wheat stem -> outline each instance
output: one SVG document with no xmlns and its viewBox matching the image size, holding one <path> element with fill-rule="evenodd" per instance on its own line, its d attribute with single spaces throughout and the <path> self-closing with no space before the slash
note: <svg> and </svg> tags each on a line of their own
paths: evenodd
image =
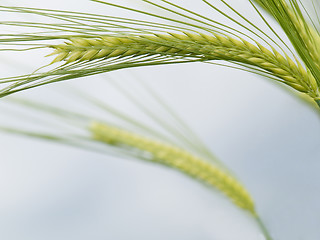
<svg viewBox="0 0 320 240">
<path fill-rule="evenodd" d="M 231 201 L 239 207 L 250 212 L 254 216 L 256 216 L 253 200 L 247 191 L 238 180 L 218 167 L 189 152 L 170 144 L 151 139 L 104 123 L 95 122 L 90 125 L 90 130 L 95 140 L 115 146 L 126 148 L 130 148 L 135 151 L 141 151 L 149 159 L 154 162 L 162 164 L 178 170 L 211 186 L 228 196 Z"/>
<path fill-rule="evenodd" d="M 265 236 L 265 240 L 272 240 L 272 238 L 269 233 L 266 227 L 263 222 L 259 216 L 256 216 L 255 219 L 264 236 Z"/>
</svg>

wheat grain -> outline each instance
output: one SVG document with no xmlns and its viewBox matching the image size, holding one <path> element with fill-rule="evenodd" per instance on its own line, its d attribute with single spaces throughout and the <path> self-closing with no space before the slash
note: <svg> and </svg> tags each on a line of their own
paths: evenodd
<svg viewBox="0 0 320 240">
<path fill-rule="evenodd" d="M 69 63 L 76 61 L 89 61 L 102 58 L 122 57 L 142 55 L 159 55 L 197 58 L 202 61 L 209 60 L 223 60 L 245 64 L 260 68 L 278 78 L 284 83 L 292 87 L 301 92 L 306 93 L 313 98 L 319 97 L 319 90 L 316 81 L 311 73 L 305 70 L 300 63 L 296 63 L 287 56 L 283 56 L 273 48 L 272 52 L 258 43 L 253 44 L 241 38 L 237 39 L 216 34 L 212 35 L 198 34 L 185 32 L 181 34 L 174 33 L 136 36 L 103 36 L 99 38 L 73 38 L 63 44 L 50 46 L 56 50 L 51 55 L 57 55 L 53 62 L 58 62 L 63 60 Z"/>
<path fill-rule="evenodd" d="M 168 166 L 177 169 L 186 174 L 202 181 L 219 190 L 227 196 L 238 206 L 249 211 L 255 216 L 254 204 L 248 192 L 236 179 L 217 167 L 194 155 L 180 148 L 155 140 L 121 129 L 105 124 L 95 122 L 91 124 L 90 128 L 94 139 L 111 145 L 122 145 L 140 150 L 151 155 L 151 159 L 154 161 Z"/>
</svg>

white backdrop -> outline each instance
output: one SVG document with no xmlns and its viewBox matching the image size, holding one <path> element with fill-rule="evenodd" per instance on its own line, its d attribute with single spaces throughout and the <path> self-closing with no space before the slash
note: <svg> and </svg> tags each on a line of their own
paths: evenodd
<svg viewBox="0 0 320 240">
<path fill-rule="evenodd" d="M 174 171 L 142 162 L 115 158 L 75 148 L 0 133 L 1 152 L 0 163 L 0 238 L 6 240 L 75 239 L 80 240 L 93 239 L 132 240 L 162 239 L 205 240 L 255 240 L 263 239 L 257 226 L 243 211 L 239 210 L 221 195 Z M 233 170 L 253 195 L 259 212 L 275 239 L 300 239 L 317 240 L 320 236 L 319 224 L 320 200 L 319 186 L 320 178 L 320 131 L 319 116 L 289 93 L 270 81 L 248 73 L 205 64 L 178 65 L 151 67 L 111 73 L 113 78 L 129 83 L 132 72 L 153 87 L 198 134 L 213 152 Z M 134 115 L 126 102 L 117 97 L 98 76 L 38 88 L 16 94 L 22 97 L 31 97 L 37 100 L 78 108 L 77 101 L 70 99 L 70 103 L 62 99 L 66 89 L 75 87 L 89 90 L 93 94 Z M 64 9 L 102 13 L 111 11 L 104 6 L 84 0 L 28 1 L 21 0 L 14 3 L 23 6 Z M 30 57 L 29 53 L 19 53 L 15 59 L 12 55 L 2 58 L 0 68 L 2 73 L 19 74 L 27 69 L 31 72 L 44 62 L 38 55 Z M 11 119 L 4 110 L 1 114 L 1 125 L 16 122 L 17 126 L 24 126 L 24 119 Z M 248 8 L 247 0 L 231 2 L 244 11 Z M 7 106 L 4 100 L 1 104 L 0 112 Z M 185 1 L 196 6 L 195 1 Z M 9 6 L 14 1 L 5 1 Z"/>
</svg>

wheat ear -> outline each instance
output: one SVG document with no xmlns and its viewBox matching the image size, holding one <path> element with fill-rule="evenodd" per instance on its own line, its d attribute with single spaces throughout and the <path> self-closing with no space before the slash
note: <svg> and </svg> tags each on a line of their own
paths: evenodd
<svg viewBox="0 0 320 240">
<path fill-rule="evenodd" d="M 102 36 L 98 38 L 72 38 L 63 44 L 50 46 L 56 50 L 51 55 L 57 55 L 53 62 L 65 61 L 69 63 L 77 61 L 91 61 L 96 59 L 145 55 L 161 55 L 179 57 L 188 57 L 197 58 L 202 61 L 207 60 L 222 60 L 244 64 L 259 68 L 288 85 L 301 92 L 306 93 L 313 98 L 319 97 L 319 91 L 316 81 L 310 72 L 306 71 L 300 63 L 296 63 L 287 56 L 283 56 L 274 49 L 269 50 L 258 43 L 253 44 L 241 38 L 237 39 L 215 34 L 211 35 L 199 34 L 185 32 L 181 34 L 174 33 L 136 36 Z"/>
<path fill-rule="evenodd" d="M 256 215 L 252 199 L 247 191 L 236 179 L 217 167 L 194 155 L 186 151 L 175 146 L 171 145 L 155 140 L 112 126 L 97 122 L 91 124 L 90 128 L 94 139 L 111 145 L 121 145 L 142 151 L 148 154 L 151 154 L 151 160 L 176 169 L 190 176 L 202 181 L 219 190 L 227 196 L 238 206 L 243 209 L 247 210 L 255 216 Z"/>
<path fill-rule="evenodd" d="M 267 0 L 254 0 L 273 16 L 281 26 L 295 48 L 300 57 L 314 77 L 316 81 L 318 86 L 320 85 L 320 37 L 319 32 L 316 28 L 313 22 L 301 1 L 295 0 L 286 1 L 284 0 L 271 1 Z M 304 18 L 306 14 L 310 19 L 312 24 Z"/>
<path fill-rule="evenodd" d="M 289 11 L 289 15 L 292 20 L 293 23 L 298 31 L 299 35 L 304 43 L 306 48 L 315 65 L 320 69 L 320 37 L 318 32 L 311 26 L 305 22 L 295 14 L 291 11 Z"/>
</svg>

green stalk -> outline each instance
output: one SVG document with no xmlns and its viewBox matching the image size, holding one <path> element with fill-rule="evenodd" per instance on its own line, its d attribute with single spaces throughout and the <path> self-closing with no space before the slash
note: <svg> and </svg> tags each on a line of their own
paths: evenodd
<svg viewBox="0 0 320 240">
<path fill-rule="evenodd" d="M 320 109 L 320 99 L 315 100 L 315 101 L 318 105 Z"/>
<path fill-rule="evenodd" d="M 258 225 L 260 228 L 266 240 L 273 240 L 264 224 L 261 219 L 260 219 L 257 215 L 256 218 L 255 218 L 258 224 Z"/>
</svg>

